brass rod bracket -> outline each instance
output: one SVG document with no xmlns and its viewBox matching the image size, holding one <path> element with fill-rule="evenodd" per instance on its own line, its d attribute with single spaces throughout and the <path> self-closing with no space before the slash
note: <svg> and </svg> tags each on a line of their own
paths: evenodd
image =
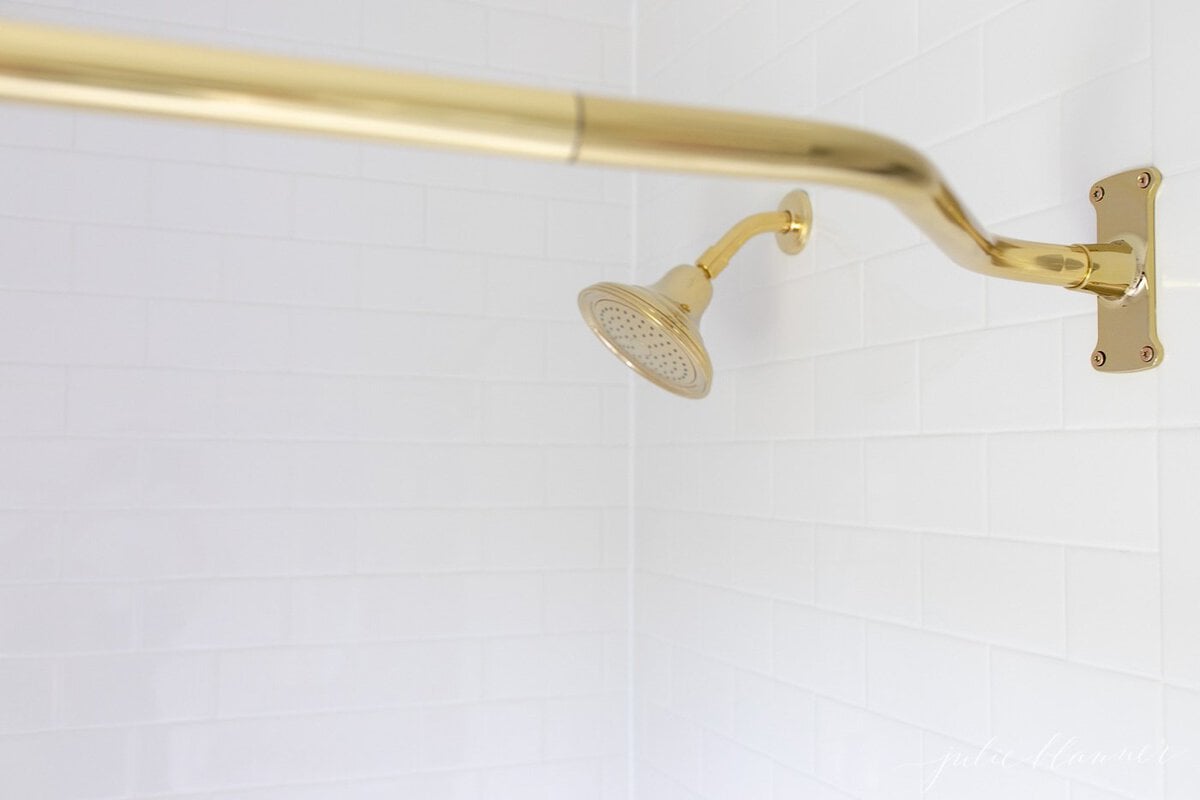
<svg viewBox="0 0 1200 800">
<path fill-rule="evenodd" d="M 1157 334 L 1154 215 L 1155 201 L 1162 174 L 1154 167 L 1144 167 L 1111 175 L 1098 181 L 1091 187 L 1090 198 L 1097 216 L 1097 243 L 1124 242 L 1131 246 L 1138 257 L 1139 273 L 1127 291 L 1116 297 L 1097 296 L 1098 340 L 1090 360 L 1095 370 L 1102 372 L 1131 372 L 1152 369 L 1162 362 L 1164 351 Z"/>
</svg>

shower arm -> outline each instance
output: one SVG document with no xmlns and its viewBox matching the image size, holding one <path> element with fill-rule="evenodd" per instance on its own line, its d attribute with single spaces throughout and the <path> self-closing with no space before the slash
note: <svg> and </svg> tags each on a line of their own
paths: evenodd
<svg viewBox="0 0 1200 800">
<path fill-rule="evenodd" d="M 892 139 L 861 130 L 819 122 L 616 99 L 587 97 L 565 92 L 379 70 L 3 21 L 0 25 L 0 98 L 311 132 L 560 161 L 829 184 L 869 192 L 890 200 L 956 263 L 980 274 L 1087 291 L 1099 297 L 1101 337 L 1092 364 L 1103 371 L 1126 371 L 1156 366 L 1162 355 L 1154 329 L 1153 198 L 1161 177 L 1153 168 L 1111 176 L 1090 190 L 1105 235 L 1099 243 L 1051 244 L 993 236 L 981 227 L 956 198 L 934 166 L 917 151 Z M 1118 360 L 1103 352 L 1107 314 L 1122 352 Z M 1105 225 L 1103 205 L 1122 207 L 1121 217 Z M 1101 205 L 1107 187 L 1115 202 Z M 1141 356 L 1125 358 L 1130 346 Z M 1136 190 L 1123 185 L 1137 179 Z"/>
<path fill-rule="evenodd" d="M 704 271 L 710 279 L 716 278 L 726 267 L 732 257 L 749 239 L 764 233 L 774 233 L 781 249 L 790 254 L 798 253 L 806 244 L 811 225 L 811 209 L 806 193 L 794 192 L 787 195 L 779 210 L 755 214 L 742 219 L 696 260 L 695 265 Z"/>
</svg>

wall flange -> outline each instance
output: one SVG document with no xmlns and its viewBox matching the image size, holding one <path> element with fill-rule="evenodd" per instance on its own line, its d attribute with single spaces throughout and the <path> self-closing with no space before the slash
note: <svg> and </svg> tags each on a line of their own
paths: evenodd
<svg viewBox="0 0 1200 800">
<path fill-rule="evenodd" d="M 1100 372 L 1131 372 L 1156 367 L 1163 360 L 1163 347 L 1157 336 L 1154 219 L 1155 196 L 1161 181 L 1161 173 L 1153 167 L 1145 167 L 1110 175 L 1091 186 L 1090 198 L 1097 215 L 1097 243 L 1123 242 L 1131 246 L 1138 259 L 1139 275 L 1129 290 L 1117 297 L 1097 296 L 1097 316 L 1098 338 L 1091 360 L 1093 367 Z"/>
</svg>

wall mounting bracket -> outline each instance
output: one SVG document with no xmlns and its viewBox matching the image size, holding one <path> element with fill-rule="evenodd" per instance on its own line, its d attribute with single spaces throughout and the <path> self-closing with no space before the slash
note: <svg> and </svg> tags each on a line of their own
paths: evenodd
<svg viewBox="0 0 1200 800">
<path fill-rule="evenodd" d="M 1132 372 L 1153 368 L 1162 361 L 1164 353 L 1157 334 L 1154 219 L 1156 194 L 1161 181 L 1161 173 L 1153 167 L 1144 167 L 1107 176 L 1093 185 L 1089 194 L 1097 216 L 1097 243 L 1123 242 L 1132 247 L 1138 261 L 1139 273 L 1127 291 L 1115 297 L 1097 296 L 1097 316 L 1098 338 L 1091 360 L 1094 369 L 1103 372 Z"/>
</svg>

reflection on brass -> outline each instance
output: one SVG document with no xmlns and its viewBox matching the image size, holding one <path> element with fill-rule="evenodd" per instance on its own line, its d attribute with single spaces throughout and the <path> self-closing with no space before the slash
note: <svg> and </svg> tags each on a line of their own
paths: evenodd
<svg viewBox="0 0 1200 800">
<path fill-rule="evenodd" d="M 713 376 L 712 363 L 699 331 L 701 317 L 712 297 L 711 281 L 723 271 L 734 254 L 754 235 L 774 232 L 777 244 L 784 253 L 795 254 L 804 248 L 812 225 L 812 208 L 806 192 L 795 190 L 786 194 L 776 211 L 751 215 L 739 221 L 693 264 L 680 265 L 668 271 L 664 277 L 648 287 L 604 282 L 585 288 L 577 301 L 583 318 L 602 343 L 627 366 L 659 387 L 688 398 L 697 399 L 708 395 Z"/>
<path fill-rule="evenodd" d="M 957 264 L 986 275 L 1089 291 L 1113 305 L 1142 291 L 1136 281 L 1152 284 L 1153 276 L 1143 270 L 1148 240 L 1126 241 L 1123 249 L 1103 234 L 1099 244 L 1061 244 L 1032 242 L 993 235 L 978 224 L 925 156 L 894 140 L 861 130 L 812 121 L 625 100 L 260 55 L 4 21 L 0 28 L 0 98 L 216 121 L 572 162 L 830 184 L 866 191 L 889 199 Z M 1150 167 L 1132 172 L 1133 187 L 1153 193 L 1162 178 Z M 1110 201 L 1113 187 L 1106 181 L 1091 193 L 1099 213 Z M 1104 370 L 1126 362 L 1111 351 Z M 1137 186 L 1138 175 L 1152 176 L 1147 188 Z"/>
</svg>

